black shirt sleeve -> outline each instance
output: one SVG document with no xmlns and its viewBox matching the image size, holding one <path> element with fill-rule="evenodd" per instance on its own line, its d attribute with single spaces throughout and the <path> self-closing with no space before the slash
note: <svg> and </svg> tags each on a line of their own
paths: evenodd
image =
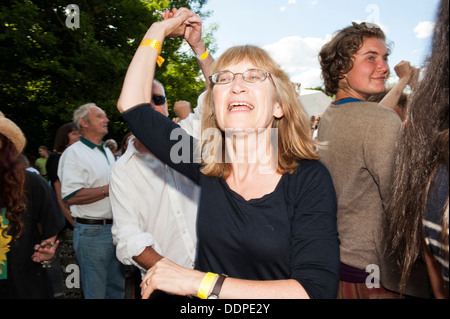
<svg viewBox="0 0 450 319">
<path fill-rule="evenodd" d="M 340 259 L 339 250 L 339 242 L 337 228 L 337 200 L 333 183 L 329 171 L 318 161 L 301 161 L 297 170 L 291 177 L 290 190 L 290 200 L 294 205 L 292 220 L 291 245 L 291 278 L 296 279 L 305 289 L 311 298 L 324 298 L 329 299 L 336 298 L 338 288 Z"/>
<path fill-rule="evenodd" d="M 54 189 L 54 182 L 60 179 L 59 178 L 57 174 L 57 173 L 59 161 L 61 154 L 56 153 L 52 152 L 47 160 L 46 165 L 47 175 L 48 179 L 51 183 L 51 184 Z"/>
<path fill-rule="evenodd" d="M 140 104 L 121 114 L 132 132 L 138 140 L 142 142 L 147 149 L 163 162 L 198 184 L 200 171 L 199 158 L 196 151 L 200 149 L 197 140 L 188 134 L 178 125 L 165 116 L 156 111 L 151 108 L 150 104 Z"/>
<path fill-rule="evenodd" d="M 27 173 L 26 189 L 27 193 L 28 201 L 27 205 L 29 214 L 34 218 L 36 223 L 40 224 L 41 228 L 41 240 L 47 239 L 56 235 L 62 230 L 65 225 L 65 218 L 57 199 L 56 194 L 53 190 L 43 178 L 36 174 L 31 174 Z"/>
</svg>

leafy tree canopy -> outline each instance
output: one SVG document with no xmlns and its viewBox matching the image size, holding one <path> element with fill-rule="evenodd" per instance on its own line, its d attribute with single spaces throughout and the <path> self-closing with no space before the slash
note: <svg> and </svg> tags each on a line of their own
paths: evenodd
<svg viewBox="0 0 450 319">
<path fill-rule="evenodd" d="M 109 133 L 105 138 L 114 138 L 119 142 L 128 130 L 116 108 L 116 105 L 127 68 L 145 32 L 152 23 L 161 19 L 161 13 L 167 9 L 185 7 L 189 8 L 204 18 L 209 13 L 201 11 L 207 0 L 90 0 L 76 1 L 41 0 L 37 1 L 25 0 L 18 1 L 2 0 L 0 4 L 0 109 L 8 117 L 19 125 L 27 137 L 27 153 L 36 155 L 39 144 L 53 148 L 54 134 L 59 126 L 71 120 L 74 108 L 91 101 L 105 110 L 110 120 Z M 173 103 L 178 100 L 187 100 L 195 107 L 198 96 L 205 87 L 196 59 L 189 50 L 181 49 L 184 39 L 169 39 L 164 42 L 162 54 L 166 60 L 162 67 L 157 70 L 156 76 L 165 86 L 171 114 L 173 117 Z M 73 28 L 67 28 L 68 13 L 67 7 L 72 2 L 79 7 L 79 29 L 73 24 L 77 20 L 70 18 Z M 204 41 L 213 53 L 215 48 L 212 38 L 214 27 L 204 32 Z"/>
</svg>

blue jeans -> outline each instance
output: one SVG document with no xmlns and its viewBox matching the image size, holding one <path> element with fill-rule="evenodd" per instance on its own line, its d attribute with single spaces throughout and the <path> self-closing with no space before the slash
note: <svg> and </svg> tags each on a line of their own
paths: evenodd
<svg viewBox="0 0 450 319">
<path fill-rule="evenodd" d="M 113 243 L 111 231 L 112 225 L 88 225 L 76 223 L 74 228 L 73 239 L 73 244 L 78 263 L 80 267 L 81 279 L 81 288 L 86 299 L 124 299 L 125 295 L 125 266 L 119 262 L 116 256 L 116 249 Z"/>
</svg>

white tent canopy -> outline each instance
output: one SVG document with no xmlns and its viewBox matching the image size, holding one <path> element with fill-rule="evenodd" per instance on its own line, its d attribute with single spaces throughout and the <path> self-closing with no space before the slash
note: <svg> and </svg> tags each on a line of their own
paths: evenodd
<svg viewBox="0 0 450 319">
<path fill-rule="evenodd" d="M 299 100 L 305 112 L 307 113 L 308 117 L 315 116 L 320 115 L 318 114 L 323 114 L 326 109 L 331 103 L 333 100 L 321 91 L 305 89 L 301 89 L 299 96 Z"/>
</svg>

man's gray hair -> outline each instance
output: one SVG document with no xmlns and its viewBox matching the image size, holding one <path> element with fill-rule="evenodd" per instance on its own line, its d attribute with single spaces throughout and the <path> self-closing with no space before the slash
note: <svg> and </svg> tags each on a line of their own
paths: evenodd
<svg viewBox="0 0 450 319">
<path fill-rule="evenodd" d="M 96 106 L 96 104 L 94 103 L 89 103 L 82 105 L 75 110 L 73 114 L 73 121 L 78 130 L 81 130 L 81 128 L 79 123 L 80 119 L 84 119 L 86 122 L 88 119 L 88 115 L 90 111 L 90 107 L 92 106 Z"/>
</svg>

